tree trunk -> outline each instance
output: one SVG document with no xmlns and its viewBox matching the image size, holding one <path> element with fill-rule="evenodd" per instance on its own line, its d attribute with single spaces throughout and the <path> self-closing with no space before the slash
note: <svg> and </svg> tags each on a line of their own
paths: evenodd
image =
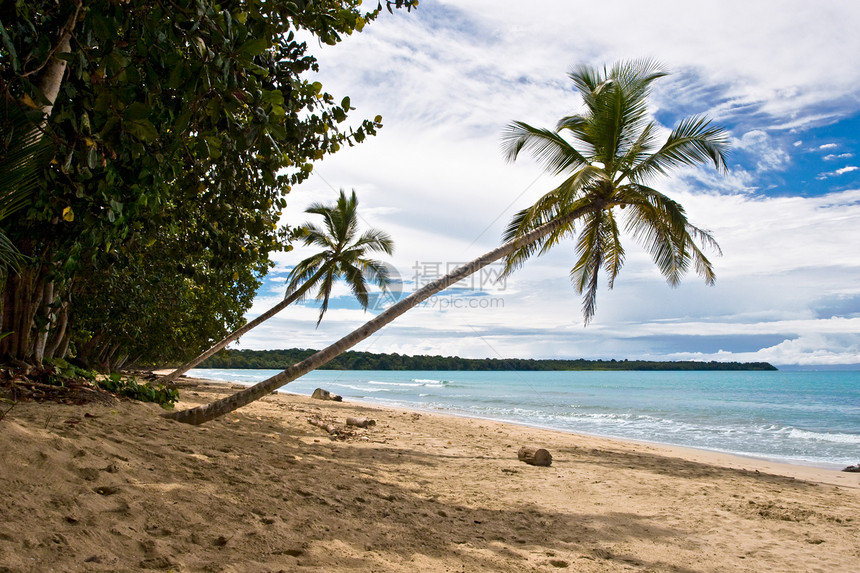
<svg viewBox="0 0 860 573">
<path fill-rule="evenodd" d="M 523 462 L 531 465 L 547 467 L 551 465 L 552 461 L 552 457 L 548 450 L 534 446 L 522 446 L 518 452 L 518 459 Z"/>
<path fill-rule="evenodd" d="M 100 358 L 100 362 L 101 366 L 106 373 L 113 372 L 112 363 L 114 356 L 121 346 L 121 343 L 117 342 L 112 346 L 106 346 L 105 349 L 102 353 Z"/>
<path fill-rule="evenodd" d="M 65 359 L 68 355 L 68 351 L 71 339 L 71 330 L 66 327 L 66 331 L 61 343 L 55 356 L 61 358 Z"/>
<path fill-rule="evenodd" d="M 97 333 L 89 340 L 78 348 L 77 356 L 78 360 L 84 364 L 87 368 L 92 369 L 95 367 L 98 362 L 98 352 L 104 333 Z"/>
<path fill-rule="evenodd" d="M 34 320 L 46 292 L 42 283 L 43 275 L 39 268 L 28 267 L 22 269 L 16 274 L 9 275 L 6 281 L 3 298 L 4 302 L 3 322 L 0 331 L 11 333 L 0 341 L 0 354 L 22 361 L 29 361 L 33 356 L 33 343 Z"/>
<path fill-rule="evenodd" d="M 42 111 L 45 116 L 45 121 L 50 116 L 60 90 L 67 65 L 66 60 L 57 58 L 58 54 L 71 52 L 70 39 L 77 22 L 78 16 L 82 7 L 82 0 L 75 0 L 75 11 L 61 31 L 56 44 L 43 68 L 39 71 L 38 76 L 34 83 L 40 90 L 50 104 L 42 107 Z"/>
<path fill-rule="evenodd" d="M 35 364 L 41 367 L 44 356 L 48 338 L 53 324 L 56 318 L 53 311 L 54 297 L 54 281 L 50 280 L 44 280 L 42 299 L 37 310 L 37 315 L 43 317 L 45 321 L 44 325 L 38 329 L 35 335 L 33 355 Z"/>
<path fill-rule="evenodd" d="M 8 288 L 11 277 L 7 274 L 2 280 L 2 302 L 0 308 L 0 335 L 11 331 L 7 326 L 7 322 L 12 314 L 12 302 L 14 299 L 14 293 Z M 0 338 L 0 357 L 9 356 L 9 335 Z"/>
<path fill-rule="evenodd" d="M 260 316 L 241 327 L 190 361 L 184 364 L 170 373 L 161 377 L 158 381 L 165 384 L 173 383 L 178 377 L 193 368 L 225 347 L 231 342 L 239 338 L 244 334 L 275 315 L 295 301 L 301 298 L 310 287 L 324 272 L 323 268 L 309 279 L 299 288 L 279 303 Z"/>
<path fill-rule="evenodd" d="M 447 275 L 432 282 L 398 302 L 356 330 L 324 349 L 278 374 L 237 393 L 206 405 L 182 411 L 163 414 L 164 417 L 195 425 L 204 423 L 237 409 L 269 394 L 278 388 L 323 365 L 387 325 L 404 313 L 441 291 L 494 262 L 512 254 L 520 248 L 549 234 L 561 226 L 568 224 L 592 209 L 590 208 L 582 208 L 568 214 L 505 244 L 474 260 L 456 269 Z"/>
<path fill-rule="evenodd" d="M 51 338 L 47 344 L 44 353 L 44 357 L 50 359 L 58 357 L 62 359 L 63 355 L 58 355 L 58 350 L 61 349 L 66 338 L 68 323 L 68 301 L 64 301 L 57 312 L 58 316 L 57 324 L 54 330 L 51 334 Z"/>
<path fill-rule="evenodd" d="M 33 344 L 32 344 L 35 327 L 35 319 L 44 294 L 44 289 L 40 288 L 39 271 L 34 271 L 24 278 L 21 284 L 22 308 L 23 311 L 20 317 L 20 324 L 18 328 L 19 336 L 19 345 L 17 351 L 17 357 L 27 360 L 31 359 L 33 355 Z"/>
</svg>

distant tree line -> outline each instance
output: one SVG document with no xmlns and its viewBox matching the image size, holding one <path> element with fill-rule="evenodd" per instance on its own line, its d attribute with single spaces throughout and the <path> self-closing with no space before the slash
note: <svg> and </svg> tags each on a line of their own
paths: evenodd
<svg viewBox="0 0 860 573">
<path fill-rule="evenodd" d="M 519 359 L 513 358 L 497 359 L 493 358 L 475 359 L 436 355 L 432 356 L 426 355 L 408 356 L 395 353 L 391 354 L 354 351 L 347 351 L 320 368 L 328 370 L 439 370 L 462 371 L 567 371 L 590 370 L 647 371 L 681 371 L 778 370 L 767 362 L 727 362 L 612 360 Z M 200 364 L 199 368 L 254 369 L 284 369 L 309 357 L 318 351 L 311 349 L 285 349 L 281 350 L 223 350 Z"/>
</svg>

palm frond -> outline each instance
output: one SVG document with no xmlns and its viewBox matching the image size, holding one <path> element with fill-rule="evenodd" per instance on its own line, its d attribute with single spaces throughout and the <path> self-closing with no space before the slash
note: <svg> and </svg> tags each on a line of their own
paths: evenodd
<svg viewBox="0 0 860 573">
<path fill-rule="evenodd" d="M 25 206 L 39 183 L 38 173 L 46 167 L 54 147 L 52 139 L 45 136 L 40 126 L 43 116 L 40 111 L 23 111 L 13 105 L 5 104 L 0 115 L 0 125 L 3 135 L 0 145 L 0 220 L 13 214 Z"/>
<path fill-rule="evenodd" d="M 335 239 L 330 233 L 323 229 L 322 229 L 311 223 L 306 223 L 302 226 L 305 228 L 305 234 L 302 240 L 305 246 L 314 246 L 332 250 L 336 250 L 337 246 Z"/>
<path fill-rule="evenodd" d="M 637 140 L 641 131 L 647 123 L 647 97 L 650 93 L 650 83 L 666 74 L 654 60 L 640 60 L 631 62 L 620 62 L 608 70 L 598 71 L 586 66 L 575 69 L 570 75 L 582 97 L 587 109 L 585 125 L 576 127 L 583 135 L 581 139 L 595 149 L 594 158 L 603 164 L 612 173 L 618 158 L 626 154 L 626 149 Z"/>
<path fill-rule="evenodd" d="M 570 169 L 576 169 L 588 163 L 587 159 L 565 139 L 553 131 L 541 128 L 535 128 L 523 122 L 513 122 L 506 129 L 502 137 L 502 144 L 503 152 L 507 161 L 513 162 L 523 149 L 529 150 L 534 158 L 549 172 L 557 174 Z"/>
<path fill-rule="evenodd" d="M 625 252 L 620 240 L 620 231 L 617 222 L 611 210 L 606 210 L 605 214 L 601 237 L 601 248 L 604 253 L 604 268 L 607 273 L 607 285 L 609 289 L 613 289 L 615 280 L 619 273 L 625 261 Z"/>
<path fill-rule="evenodd" d="M 394 242 L 391 236 L 387 233 L 383 231 L 375 229 L 367 229 L 352 245 L 351 250 L 360 250 L 372 252 L 381 252 L 390 255 L 394 253 Z"/>
<path fill-rule="evenodd" d="M 285 294 L 285 298 L 293 294 L 300 287 L 309 281 L 319 272 L 326 260 L 325 253 L 319 253 L 300 261 L 290 272 L 287 277 L 287 285 Z M 305 298 L 308 291 L 305 291 L 300 300 Z M 314 284 L 309 284 L 308 289 L 314 288 Z"/>
<path fill-rule="evenodd" d="M 319 289 L 315 298 L 320 302 L 320 311 L 317 326 L 318 327 L 323 317 L 327 311 L 330 300 L 332 290 L 337 278 L 337 274 L 333 268 L 329 268 L 324 274 L 319 283 Z"/>
<path fill-rule="evenodd" d="M 365 270 L 356 265 L 348 264 L 350 265 L 342 265 L 340 270 L 343 277 L 349 287 L 352 294 L 359 303 L 362 308 L 366 310 L 368 305 L 368 294 Z"/>
<path fill-rule="evenodd" d="M 666 174 L 669 170 L 680 166 L 711 162 L 719 171 L 725 171 L 729 143 L 727 134 L 723 128 L 711 125 L 710 121 L 703 116 L 692 116 L 681 121 L 669 136 L 663 146 L 628 172 L 626 177 L 635 182 L 643 182 L 657 174 Z"/>
<path fill-rule="evenodd" d="M 34 110 L 25 111 L 7 102 L 0 111 L 0 131 L 3 135 L 0 141 L 0 222 L 29 205 L 41 179 L 37 176 L 49 163 L 54 148 L 53 140 L 45 136 L 40 125 L 44 117 L 40 111 Z M 17 270 L 22 262 L 27 259 L 17 249 L 0 228 L 0 279 L 10 270 Z"/>
<path fill-rule="evenodd" d="M 599 168 L 588 165 L 577 172 L 566 180 L 558 187 L 543 196 L 532 206 L 517 213 L 508 224 L 503 235 L 504 242 L 508 242 L 528 233 L 556 219 L 573 215 L 573 222 L 557 228 L 547 235 L 536 241 L 525 245 L 506 258 L 502 276 L 506 276 L 518 269 L 532 256 L 544 254 L 557 244 L 575 233 L 576 220 L 594 208 L 590 199 L 581 195 L 583 190 L 595 181 L 605 177 L 605 173 Z"/>
<path fill-rule="evenodd" d="M 654 132 L 657 126 L 652 122 L 648 122 L 642 129 L 638 136 L 627 148 L 624 154 L 615 162 L 615 179 L 613 183 L 619 186 L 624 180 L 631 169 L 647 158 L 652 151 L 656 143 L 656 138 Z"/>
<path fill-rule="evenodd" d="M 361 259 L 361 266 L 365 279 L 370 281 L 377 285 L 383 292 L 388 292 L 390 286 L 392 282 L 391 274 L 388 266 L 378 261 L 369 259 Z"/>
<path fill-rule="evenodd" d="M 583 295 L 582 308 L 585 325 L 589 323 L 595 313 L 599 271 L 603 264 L 603 252 L 601 248 L 601 236 L 602 232 L 601 225 L 602 212 L 590 212 L 584 219 L 583 226 L 576 244 L 576 252 L 580 255 L 570 274 L 570 278 L 577 293 Z"/>
<path fill-rule="evenodd" d="M 711 234 L 689 223 L 682 206 L 652 188 L 640 185 L 629 185 L 638 191 L 639 200 L 630 203 L 628 214 L 628 230 L 651 254 L 654 261 L 671 286 L 676 286 L 692 261 L 698 274 L 704 278 L 707 284 L 713 284 L 715 277 L 712 265 L 697 244 L 697 241 L 721 254 L 719 246 Z"/>
</svg>

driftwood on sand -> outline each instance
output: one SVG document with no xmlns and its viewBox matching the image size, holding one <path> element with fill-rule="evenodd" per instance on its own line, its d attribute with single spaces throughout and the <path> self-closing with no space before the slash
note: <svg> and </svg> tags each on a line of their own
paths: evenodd
<svg viewBox="0 0 860 573">
<path fill-rule="evenodd" d="M 330 434 L 334 436 L 339 436 L 341 432 L 337 425 L 327 420 L 322 419 L 318 418 L 310 417 L 307 419 L 310 424 L 323 429 Z"/>
<path fill-rule="evenodd" d="M 361 428 L 367 428 L 376 424 L 376 421 L 372 419 L 364 417 L 346 417 L 346 425 Z"/>
<path fill-rule="evenodd" d="M 534 446 L 522 446 L 518 452 L 518 459 L 521 461 L 531 465 L 540 466 L 550 466 L 552 462 L 552 457 L 548 450 Z"/>
<path fill-rule="evenodd" d="M 318 417 L 311 417 L 307 418 L 308 423 L 324 430 L 333 437 L 331 438 L 344 440 L 365 434 L 359 429 L 365 429 L 375 425 L 376 421 L 372 419 L 363 417 L 346 417 L 346 423 L 342 425 L 338 424 L 335 420 Z"/>
</svg>

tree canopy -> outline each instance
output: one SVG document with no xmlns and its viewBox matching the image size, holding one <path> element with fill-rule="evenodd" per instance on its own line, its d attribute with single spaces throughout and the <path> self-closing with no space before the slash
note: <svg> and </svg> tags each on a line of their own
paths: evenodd
<svg viewBox="0 0 860 573">
<path fill-rule="evenodd" d="M 381 10 L 361 11 L 359 0 L 126 0 L 34 0 L 26 2 L 4 0 L 0 6 L 0 95 L 4 150 L 23 135 L 8 122 L 11 110 L 40 110 L 51 113 L 46 121 L 31 123 L 55 148 L 48 167 L 37 172 L 32 199 L 17 220 L 3 222 L 8 238 L 31 261 L 21 272 L 6 279 L 0 331 L 14 333 L 0 341 L 0 354 L 30 362 L 76 350 L 91 363 L 121 356 L 173 359 L 196 352 L 238 325 L 269 265 L 269 253 L 290 247 L 291 230 L 277 226 L 290 188 L 310 176 L 315 161 L 373 135 L 381 126 L 381 116 L 350 123 L 351 100 L 327 93 L 313 75 L 319 66 L 308 50 L 309 39 L 332 45 L 369 24 Z M 51 62 L 66 65 L 58 80 L 48 74 Z M 415 2 L 393 2 L 388 6 L 412 8 Z"/>
</svg>

